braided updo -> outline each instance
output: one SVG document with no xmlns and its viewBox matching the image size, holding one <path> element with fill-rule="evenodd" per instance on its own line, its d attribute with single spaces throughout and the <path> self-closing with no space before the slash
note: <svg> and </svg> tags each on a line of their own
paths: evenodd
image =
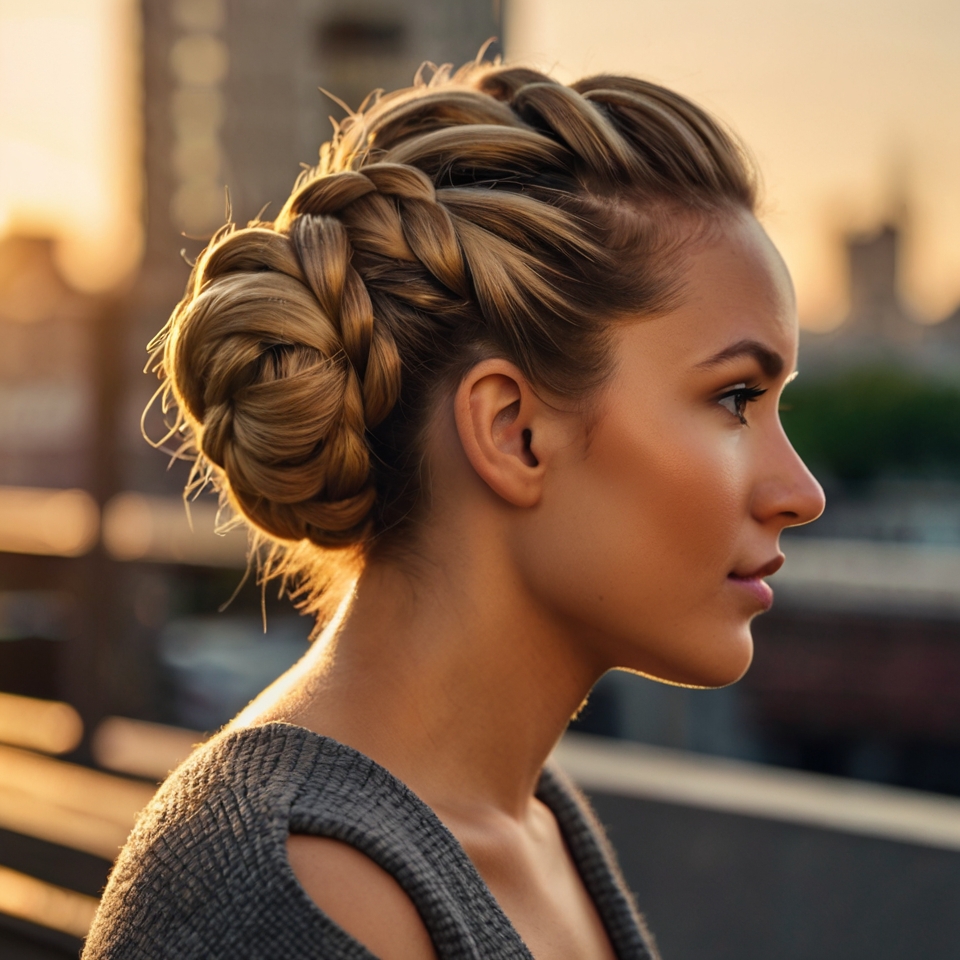
<svg viewBox="0 0 960 960">
<path fill-rule="evenodd" d="M 397 537 L 418 504 L 422 433 L 436 396 L 485 355 L 509 357 L 537 386 L 562 396 L 583 397 L 601 383 L 607 371 L 605 332 L 618 317 L 649 315 L 671 306 L 678 292 L 677 251 L 693 228 L 732 211 L 755 209 L 755 179 L 740 147 L 714 120 L 684 98 L 645 81 L 604 75 L 566 86 L 527 69 L 473 65 L 382 97 L 348 120 L 321 152 L 319 166 L 304 173 L 275 221 L 222 229 L 198 259 L 183 299 L 151 346 L 165 387 L 165 407 L 177 411 L 176 427 L 197 456 L 197 475 L 212 478 L 244 518 L 298 568 L 307 606 L 320 610 L 318 562 L 343 546 L 359 561 L 378 543 Z"/>
</svg>

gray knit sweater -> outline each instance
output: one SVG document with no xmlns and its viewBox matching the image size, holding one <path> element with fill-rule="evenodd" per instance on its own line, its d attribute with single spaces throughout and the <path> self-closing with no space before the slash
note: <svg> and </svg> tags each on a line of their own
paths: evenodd
<svg viewBox="0 0 960 960">
<path fill-rule="evenodd" d="M 372 954 L 325 915 L 301 888 L 286 858 L 285 841 L 290 832 L 329 836 L 353 845 L 395 877 L 417 907 L 441 960 L 532 960 L 531 955 L 461 847 L 428 806 L 385 769 L 353 749 L 294 725 L 273 723 L 222 734 L 209 743 L 168 779 L 142 816 L 115 866 L 83 954 L 83 960 L 242 960 L 374 960 Z M 655 960 L 655 952 L 632 905 L 600 829 L 573 788 L 557 772 L 548 770 L 542 776 L 537 795 L 554 812 L 586 888 L 596 904 L 619 960 Z"/>
</svg>

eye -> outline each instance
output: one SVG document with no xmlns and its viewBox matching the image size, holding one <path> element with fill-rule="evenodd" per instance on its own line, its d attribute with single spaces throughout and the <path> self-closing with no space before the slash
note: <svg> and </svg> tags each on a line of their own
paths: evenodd
<svg viewBox="0 0 960 960">
<path fill-rule="evenodd" d="M 745 415 L 747 404 L 755 401 L 767 391 L 757 386 L 751 386 L 744 383 L 735 385 L 721 395 L 718 399 L 718 403 L 726 409 L 744 425 L 748 425 Z"/>
</svg>

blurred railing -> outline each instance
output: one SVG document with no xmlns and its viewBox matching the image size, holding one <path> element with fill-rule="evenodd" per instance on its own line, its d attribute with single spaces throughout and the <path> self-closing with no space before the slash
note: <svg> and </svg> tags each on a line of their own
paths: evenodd
<svg viewBox="0 0 960 960">
<path fill-rule="evenodd" d="M 908 608 L 943 614 L 960 614 L 960 550 L 955 546 L 926 543 L 792 536 L 782 544 L 787 562 L 773 580 L 774 588 L 783 588 L 783 595 L 799 602 L 812 602 L 818 607 L 865 608 L 874 611 L 900 610 Z"/>
<path fill-rule="evenodd" d="M 126 840 L 138 814 L 152 797 L 160 780 L 183 760 L 205 735 L 194 732 L 120 717 L 106 718 L 94 731 L 90 745 L 97 765 L 123 774 L 107 773 L 48 755 L 70 752 L 81 742 L 83 731 L 78 713 L 67 704 L 0 693 L 0 830 L 63 847 L 62 858 L 69 858 L 72 851 L 95 856 L 109 866 Z M 43 928 L 51 929 L 78 939 L 85 936 L 97 906 L 96 897 L 3 865 L 0 843 L 0 914 Z"/>
<path fill-rule="evenodd" d="M 556 751 L 555 759 L 583 789 L 780 821 L 915 844 L 960 851 L 960 800 L 906 789 L 859 782 L 849 779 L 770 767 L 752 763 L 573 733 L 566 737 Z"/>
<path fill-rule="evenodd" d="M 956 957 L 960 931 L 960 800 L 925 793 L 580 735 L 566 738 L 556 757 L 587 793 L 616 850 L 625 876 L 665 956 L 673 960 L 760 960 L 815 957 L 819 960 L 899 960 L 903 957 Z"/>
<path fill-rule="evenodd" d="M 210 497 L 184 504 L 182 498 L 150 496 L 131 492 L 120 493 L 108 502 L 101 513 L 92 497 L 86 491 L 15 487 L 0 487 L 0 552 L 76 557 L 86 554 L 101 540 L 109 556 L 121 561 L 147 561 L 221 567 L 242 567 L 246 565 L 247 537 L 242 529 L 220 530 L 219 509 Z"/>
</svg>

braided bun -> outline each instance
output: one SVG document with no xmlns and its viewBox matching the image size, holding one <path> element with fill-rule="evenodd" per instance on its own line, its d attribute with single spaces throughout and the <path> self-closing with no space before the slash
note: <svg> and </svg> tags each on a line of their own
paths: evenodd
<svg viewBox="0 0 960 960">
<path fill-rule="evenodd" d="M 351 266 L 349 245 L 343 225 L 328 216 L 300 216 L 289 235 L 266 229 L 250 229 L 229 234 L 198 263 L 195 294 L 180 304 L 164 346 L 163 367 L 179 372 L 172 382 L 177 400 L 195 436 L 200 453 L 224 475 L 238 507 L 259 529 L 279 539 L 337 545 L 356 538 L 367 524 L 375 493 L 370 481 L 370 458 L 365 432 L 382 420 L 398 396 L 400 360 L 389 333 L 374 331 L 373 310 L 364 285 Z"/>
<path fill-rule="evenodd" d="M 360 559 L 388 531 L 396 538 L 420 502 L 421 438 L 437 391 L 486 353 L 508 356 L 535 383 L 563 395 L 584 395 L 602 382 L 607 370 L 605 331 L 617 316 L 656 312 L 668 306 L 677 293 L 677 269 L 669 261 L 683 223 L 755 206 L 754 180 L 742 152 L 728 134 L 691 102 L 651 84 L 623 77 L 597 77 L 567 88 L 534 71 L 476 65 L 374 101 L 365 114 L 353 116 L 321 151 L 321 164 L 301 177 L 275 222 L 222 230 L 198 259 L 184 298 L 152 345 L 158 374 L 203 476 L 211 476 L 254 529 L 288 550 L 312 610 L 322 582 L 315 563 L 327 548 L 351 546 Z"/>
</svg>

